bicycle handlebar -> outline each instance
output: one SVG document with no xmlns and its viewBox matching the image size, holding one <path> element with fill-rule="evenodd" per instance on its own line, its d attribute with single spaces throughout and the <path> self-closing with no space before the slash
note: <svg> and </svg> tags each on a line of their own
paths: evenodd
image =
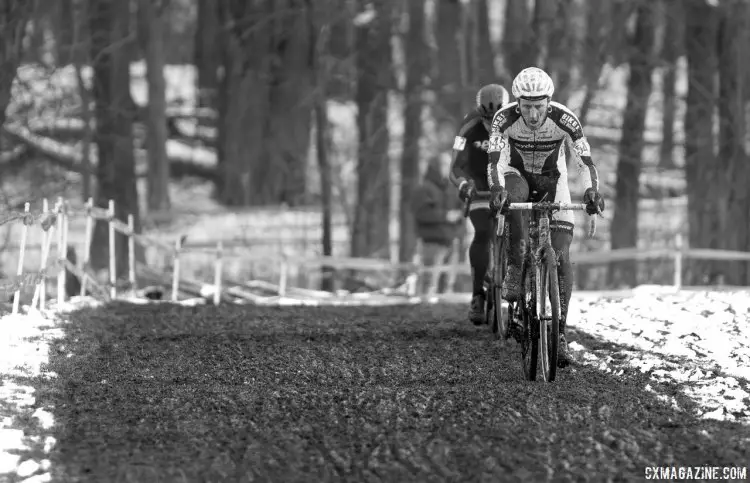
<svg viewBox="0 0 750 483">
<path fill-rule="evenodd" d="M 527 210 L 544 211 L 573 210 L 578 210 L 582 211 L 586 209 L 586 203 L 549 202 L 523 202 L 521 203 L 510 203 L 507 205 L 507 209 L 513 211 Z"/>
<path fill-rule="evenodd" d="M 585 211 L 587 204 L 583 203 L 553 202 L 543 201 L 541 202 L 532 202 L 510 203 L 506 204 L 506 209 L 512 211 L 548 211 L 546 212 L 568 210 Z M 596 234 L 596 216 L 590 216 L 589 229 L 588 237 L 591 238 Z M 497 228 L 497 236 L 502 235 L 504 224 L 504 216 L 499 211 L 496 215 L 499 222 Z M 467 199 L 464 203 L 464 218 L 468 217 L 470 209 L 471 199 Z M 480 195 L 485 196 L 491 193 L 488 191 L 477 191 L 475 196 Z"/>
</svg>

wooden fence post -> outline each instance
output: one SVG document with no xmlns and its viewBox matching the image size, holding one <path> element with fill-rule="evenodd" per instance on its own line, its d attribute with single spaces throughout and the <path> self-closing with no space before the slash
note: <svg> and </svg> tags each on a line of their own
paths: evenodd
<svg viewBox="0 0 750 483">
<path fill-rule="evenodd" d="M 30 210 L 30 203 L 26 202 L 24 206 L 24 219 L 22 229 L 22 233 L 19 257 L 17 268 L 17 279 L 18 287 L 14 294 L 12 313 L 17 314 L 18 312 L 21 292 L 23 288 L 23 279 L 22 281 L 25 254 L 28 226 L 26 218 Z"/>
<path fill-rule="evenodd" d="M 288 262 L 287 257 L 285 252 L 282 252 L 281 256 L 280 269 L 280 274 L 278 294 L 280 296 L 285 296 L 287 287 L 288 269 Z"/>
<path fill-rule="evenodd" d="M 87 199 L 85 215 L 86 216 L 85 225 L 84 255 L 82 267 L 83 275 L 81 282 L 81 290 L 80 295 L 81 297 L 85 296 L 88 277 L 91 254 L 91 247 L 93 232 L 93 224 L 94 220 L 93 215 L 93 210 L 94 202 L 92 197 Z"/>
<path fill-rule="evenodd" d="M 128 277 L 130 285 L 130 290 L 134 292 L 137 288 L 136 273 L 135 246 L 134 216 L 132 214 L 128 214 L 128 260 L 129 266 Z"/>
<path fill-rule="evenodd" d="M 58 262 L 57 285 L 57 305 L 59 309 L 65 301 L 65 297 L 66 251 L 65 247 L 63 246 L 65 242 L 64 237 L 64 229 L 65 207 L 63 198 L 59 196 L 57 204 L 58 213 L 57 224 L 58 231 L 57 236 L 57 254 Z"/>
<path fill-rule="evenodd" d="M 216 261 L 215 265 L 214 282 L 214 290 L 213 299 L 214 305 L 219 305 L 221 298 L 222 273 L 223 271 L 223 245 L 220 240 L 217 244 Z"/>
<path fill-rule="evenodd" d="M 178 237 L 175 243 L 175 249 L 173 259 L 173 272 L 172 295 L 172 301 L 177 303 L 178 299 L 179 280 L 180 272 L 180 256 L 182 244 L 182 237 Z"/>
<path fill-rule="evenodd" d="M 117 276 L 116 269 L 116 242 L 114 221 L 115 217 L 115 201 L 110 198 L 108 206 L 108 220 L 109 242 L 109 265 L 110 297 L 114 300 L 117 294 L 116 285 Z"/>
<path fill-rule="evenodd" d="M 35 289 L 31 305 L 32 310 L 37 306 L 37 300 L 39 303 L 39 311 L 43 311 L 45 307 L 46 293 L 46 273 L 47 263 L 51 241 L 51 231 L 55 227 L 49 226 L 45 231 L 42 225 L 43 230 L 42 243 L 42 250 L 39 277 Z M 49 208 L 48 201 L 45 197 L 43 200 L 43 217 L 48 215 L 50 211 Z"/>
<path fill-rule="evenodd" d="M 683 254 L 683 243 L 682 234 L 678 233 L 675 238 L 675 247 L 674 264 L 675 268 L 674 277 L 674 285 L 676 290 L 680 290 L 682 285 Z"/>
</svg>

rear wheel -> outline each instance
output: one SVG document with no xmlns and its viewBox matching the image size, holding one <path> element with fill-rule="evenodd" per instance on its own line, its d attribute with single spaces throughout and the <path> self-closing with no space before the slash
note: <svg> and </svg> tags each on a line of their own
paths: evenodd
<svg viewBox="0 0 750 483">
<path fill-rule="evenodd" d="M 539 326 L 541 342 L 541 354 L 543 374 L 546 381 L 551 382 L 555 380 L 558 361 L 557 356 L 559 340 L 559 329 L 560 309 L 559 288 L 555 253 L 552 248 L 547 248 L 543 262 L 539 265 L 538 276 L 541 290 Z M 549 308 L 546 304 L 549 296 Z"/>
</svg>

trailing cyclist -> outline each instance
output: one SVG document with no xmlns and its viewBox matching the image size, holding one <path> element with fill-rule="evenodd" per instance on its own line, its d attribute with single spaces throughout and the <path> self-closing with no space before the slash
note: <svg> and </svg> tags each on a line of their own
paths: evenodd
<svg viewBox="0 0 750 483">
<path fill-rule="evenodd" d="M 516 100 L 496 113 L 492 121 L 489 150 L 490 163 L 488 174 L 491 193 L 490 208 L 498 211 L 506 202 L 547 201 L 570 202 L 566 154 L 573 156 L 576 175 L 581 178 L 584 187 L 583 200 L 587 205 L 586 212 L 591 215 L 604 211 L 604 201 L 598 190 L 599 183 L 597 170 L 592 160 L 590 148 L 579 120 L 566 106 L 551 100 L 554 90 L 553 82 L 547 73 L 537 67 L 529 67 L 520 72 L 513 81 L 511 91 Z M 560 211 L 552 215 L 550 225 L 552 244 L 559 257 L 558 275 L 561 299 L 560 340 L 558 346 L 558 364 L 562 367 L 570 363 L 565 336 L 566 318 L 573 285 L 573 272 L 568 251 L 573 237 L 574 219 L 571 211 Z M 503 288 L 503 297 L 510 302 L 515 302 L 519 296 L 523 263 L 527 240 L 527 228 L 522 212 L 509 212 L 509 241 L 508 265 Z"/>
<path fill-rule="evenodd" d="M 509 102 L 509 94 L 505 88 L 497 84 L 490 84 L 482 87 L 478 92 L 476 98 L 476 107 L 464 117 L 453 146 L 454 153 L 449 178 L 459 191 L 459 196 L 462 201 L 471 200 L 469 216 L 475 232 L 469 251 L 469 258 L 472 274 L 472 297 L 469 315 L 470 320 L 477 326 L 485 322 L 485 295 L 483 285 L 489 262 L 491 222 L 489 207 L 489 195 L 477 196 L 477 191 L 489 192 L 488 177 L 488 162 L 489 134 L 491 122 L 496 112 Z"/>
</svg>

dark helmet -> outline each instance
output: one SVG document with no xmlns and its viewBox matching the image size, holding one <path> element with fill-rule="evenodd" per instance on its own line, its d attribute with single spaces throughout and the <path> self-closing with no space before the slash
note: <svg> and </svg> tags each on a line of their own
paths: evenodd
<svg viewBox="0 0 750 483">
<path fill-rule="evenodd" d="M 490 119 L 493 117 L 496 112 L 509 102 L 510 97 L 508 91 L 502 86 L 498 84 L 489 84 L 484 86 L 477 92 L 476 101 L 476 108 L 479 114 L 483 117 Z"/>
</svg>

